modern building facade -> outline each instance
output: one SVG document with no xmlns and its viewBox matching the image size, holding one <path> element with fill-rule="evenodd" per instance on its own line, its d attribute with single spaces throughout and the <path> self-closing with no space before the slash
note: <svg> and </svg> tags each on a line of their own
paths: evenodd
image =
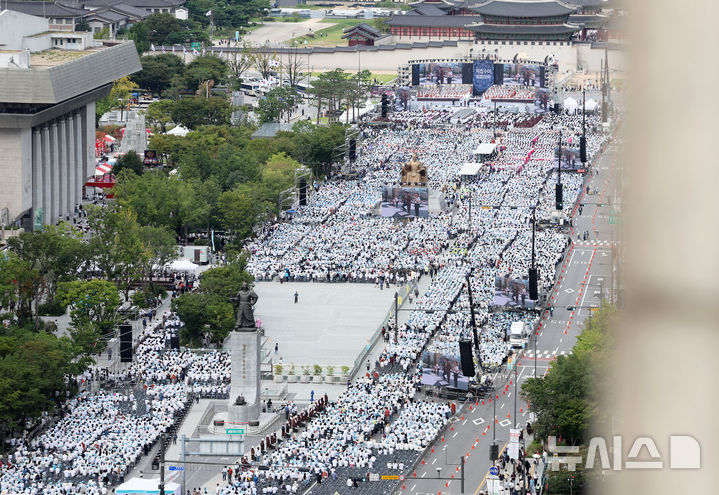
<svg viewBox="0 0 719 495">
<path fill-rule="evenodd" d="M 47 20 L 10 11 L 1 11 L 0 16 L 0 44 L 6 47 L 0 53 L 0 123 L 0 217 L 31 230 L 36 225 L 53 223 L 71 213 L 82 198 L 82 189 L 86 179 L 95 173 L 95 102 L 108 94 L 114 80 L 142 69 L 133 42 L 101 44 L 90 43 L 83 49 L 66 50 L 54 47 L 52 33 L 48 32 Z M 83 33 L 76 33 L 78 39 L 82 39 Z"/>
</svg>

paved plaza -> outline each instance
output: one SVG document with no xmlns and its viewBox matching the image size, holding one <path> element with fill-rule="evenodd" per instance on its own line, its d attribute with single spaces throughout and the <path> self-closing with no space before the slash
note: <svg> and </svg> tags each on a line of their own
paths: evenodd
<svg viewBox="0 0 719 495">
<path fill-rule="evenodd" d="M 255 310 L 255 317 L 260 319 L 271 348 L 279 343 L 279 354 L 273 359 L 276 363 L 282 356 L 284 365 L 320 365 L 351 366 L 360 351 L 383 320 L 393 302 L 394 288 L 381 290 L 373 284 L 349 283 L 326 284 L 322 283 L 296 283 L 258 282 L 254 289 L 259 297 Z M 295 305 L 293 297 L 297 291 L 300 301 Z M 295 371 L 301 375 L 301 368 Z"/>
</svg>

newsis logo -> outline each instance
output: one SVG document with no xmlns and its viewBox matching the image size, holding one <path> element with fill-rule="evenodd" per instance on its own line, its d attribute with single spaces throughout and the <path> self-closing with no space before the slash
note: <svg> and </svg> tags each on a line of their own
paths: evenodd
<svg viewBox="0 0 719 495">
<path fill-rule="evenodd" d="M 665 469 L 665 460 L 653 439 L 647 436 L 637 437 L 632 444 L 626 459 L 623 459 L 623 436 L 612 436 L 612 457 L 610 462 L 610 456 L 605 439 L 601 437 L 593 437 L 588 445 L 585 469 L 593 469 L 597 461 L 601 464 L 601 469 L 614 471 L 642 469 Z M 701 469 L 701 451 L 700 446 L 696 439 L 687 435 L 671 435 L 669 439 L 668 466 L 671 469 Z M 547 460 L 553 471 L 558 471 L 561 465 L 565 464 L 568 471 L 574 471 L 577 465 L 581 465 L 583 460 L 579 454 L 579 446 L 557 446 L 555 437 L 551 435 L 548 439 L 548 451 L 554 455 Z M 651 460 L 637 460 L 644 447 Z"/>
</svg>

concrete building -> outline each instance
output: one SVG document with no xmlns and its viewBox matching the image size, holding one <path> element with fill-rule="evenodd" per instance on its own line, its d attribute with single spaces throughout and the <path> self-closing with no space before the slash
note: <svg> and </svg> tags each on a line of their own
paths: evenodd
<svg viewBox="0 0 719 495">
<path fill-rule="evenodd" d="M 0 217 L 30 230 L 39 224 L 51 224 L 72 211 L 81 200 L 83 184 L 94 173 L 95 101 L 108 95 L 114 80 L 142 69 L 133 42 L 97 44 L 83 33 L 52 33 L 47 20 L 7 10 L 0 12 L 0 126 Z"/>
</svg>

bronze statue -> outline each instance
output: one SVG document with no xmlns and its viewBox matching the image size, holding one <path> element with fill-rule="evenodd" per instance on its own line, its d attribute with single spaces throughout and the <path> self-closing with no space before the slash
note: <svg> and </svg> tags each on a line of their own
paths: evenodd
<svg viewBox="0 0 719 495">
<path fill-rule="evenodd" d="M 427 182 L 427 169 L 422 163 L 418 161 L 416 152 L 414 152 L 411 160 L 404 165 L 401 172 L 401 186 L 426 186 Z"/>
<path fill-rule="evenodd" d="M 245 281 L 242 286 L 236 297 L 232 298 L 232 301 L 237 303 L 235 331 L 252 331 L 256 330 L 256 324 L 253 313 L 252 306 L 257 302 L 258 298 L 257 294 L 251 289 Z"/>
</svg>

